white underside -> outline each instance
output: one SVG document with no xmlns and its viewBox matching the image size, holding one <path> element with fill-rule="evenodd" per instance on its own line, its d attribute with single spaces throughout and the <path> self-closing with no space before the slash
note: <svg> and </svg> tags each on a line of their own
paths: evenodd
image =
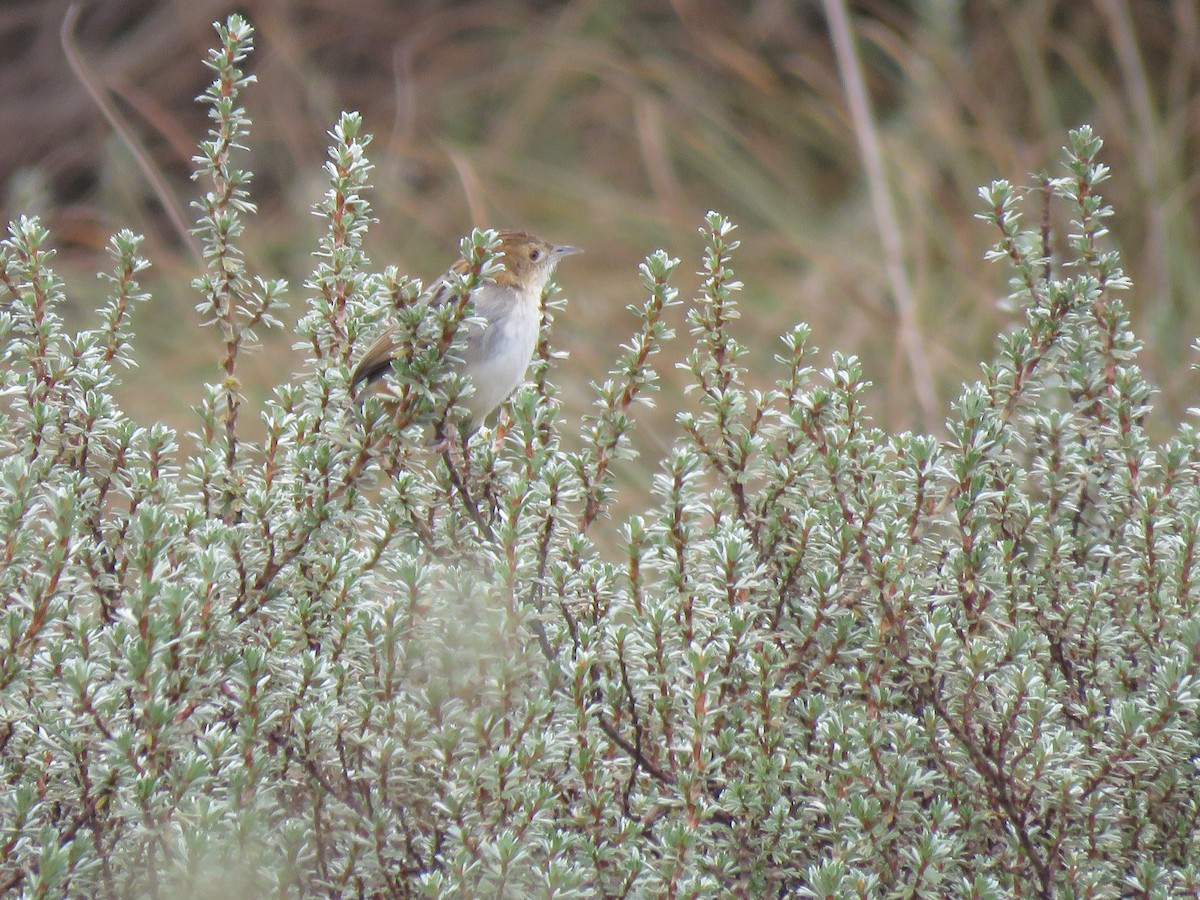
<svg viewBox="0 0 1200 900">
<path fill-rule="evenodd" d="M 509 396 L 523 380 L 536 345 L 539 328 L 539 310 L 536 298 L 523 297 L 515 302 L 495 285 L 486 285 L 475 296 L 476 315 L 488 320 L 487 330 L 499 328 L 502 332 L 479 337 L 476 328 L 472 328 L 472 348 L 465 355 L 463 370 L 473 381 L 474 393 L 462 400 L 476 426 Z"/>
</svg>

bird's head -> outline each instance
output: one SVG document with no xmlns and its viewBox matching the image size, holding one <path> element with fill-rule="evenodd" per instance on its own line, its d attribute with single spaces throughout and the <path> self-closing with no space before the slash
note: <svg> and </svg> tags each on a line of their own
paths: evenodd
<svg viewBox="0 0 1200 900">
<path fill-rule="evenodd" d="M 530 290 L 540 294 L 558 262 L 564 257 L 582 252 L 580 248 L 568 245 L 556 245 L 525 232 L 505 230 L 500 232 L 499 260 L 504 264 L 504 270 L 494 277 L 499 286 L 516 288 L 523 291 Z"/>
</svg>

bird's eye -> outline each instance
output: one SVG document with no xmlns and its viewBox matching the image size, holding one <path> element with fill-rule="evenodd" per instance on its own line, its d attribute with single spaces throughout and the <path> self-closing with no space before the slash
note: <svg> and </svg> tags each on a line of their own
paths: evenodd
<svg viewBox="0 0 1200 900">
<path fill-rule="evenodd" d="M 539 260 L 542 254 L 539 248 L 535 248 L 530 251 L 529 256 L 530 260 L 535 262 Z"/>
</svg>

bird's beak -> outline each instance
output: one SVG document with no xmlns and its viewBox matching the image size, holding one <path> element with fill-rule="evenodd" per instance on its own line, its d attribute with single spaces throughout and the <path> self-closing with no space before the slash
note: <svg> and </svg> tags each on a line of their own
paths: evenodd
<svg viewBox="0 0 1200 900">
<path fill-rule="evenodd" d="M 563 257 L 578 254 L 583 252 L 582 248 L 569 245 L 564 245 L 562 246 L 556 246 L 553 252 L 556 257 Z"/>
</svg>

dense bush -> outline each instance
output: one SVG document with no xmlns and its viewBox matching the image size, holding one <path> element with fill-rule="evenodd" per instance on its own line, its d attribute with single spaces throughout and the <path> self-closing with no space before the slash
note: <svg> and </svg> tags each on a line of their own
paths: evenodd
<svg viewBox="0 0 1200 900">
<path fill-rule="evenodd" d="M 465 305 L 426 310 L 418 282 L 371 267 L 363 252 L 369 169 L 358 117 L 346 114 L 334 130 L 321 241 L 298 333 L 307 367 L 265 406 L 262 444 L 239 440 L 238 360 L 257 328 L 271 326 L 286 285 L 248 276 L 236 248 L 250 206 L 246 175 L 229 161 L 249 127 L 237 101 L 251 30 L 234 16 L 211 55 L 213 132 L 196 159 L 211 188 L 198 206 L 209 270 L 197 283 L 202 315 L 224 335 L 223 381 L 208 388 L 186 461 L 168 429 L 131 423 L 111 397 L 117 364 L 128 364 L 143 261 L 133 234 L 114 236 L 111 298 L 95 331 L 63 334 L 47 235 L 34 219 L 16 221 L 0 255 L 4 299 L 0 495 L 3 619 L 0 641 L 0 888 L 28 896 L 815 896 L 1178 896 L 1198 893 L 1197 563 L 1200 437 L 1188 425 L 1159 447 L 1142 429 L 1152 390 L 1141 377 L 1120 293 L 1129 287 L 1104 239 L 1100 141 L 1085 127 L 1071 135 L 1067 173 L 1050 185 L 1075 216 L 1065 263 L 1053 259 L 1043 234 L 1021 230 L 1019 191 L 1002 181 L 981 192 L 1027 318 L 953 407 L 944 437 L 884 433 L 869 424 L 859 363 L 838 355 L 818 374 L 803 325 L 786 335 L 775 389 L 751 391 L 729 323 L 736 318 L 732 225 L 714 213 L 704 223 L 703 286 L 688 315 L 694 346 L 686 364 L 695 387 L 643 511 L 622 524 L 620 550 L 602 547 L 594 532 L 618 495 L 611 464 L 628 452 L 629 408 L 652 390 L 676 261 L 658 251 L 641 268 L 647 300 L 590 417 L 577 425 L 561 417 L 551 381 L 556 358 L 546 337 L 505 429 L 478 431 L 466 447 L 432 454 L 426 432 L 466 386 L 441 377 Z M 355 404 L 347 393 L 348 366 L 385 318 L 412 336 L 387 400 Z M 461 296 L 491 271 L 495 234 L 477 231 L 462 246 L 471 271 Z M 582 434 L 577 451 L 559 443 L 567 428 Z M 561 306 L 551 291 L 544 324 Z"/>
</svg>

